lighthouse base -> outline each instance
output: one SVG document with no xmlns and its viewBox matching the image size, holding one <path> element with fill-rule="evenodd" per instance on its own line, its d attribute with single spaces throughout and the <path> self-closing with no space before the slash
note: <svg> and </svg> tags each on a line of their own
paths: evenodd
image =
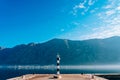
<svg viewBox="0 0 120 80">
<path fill-rule="evenodd" d="M 62 78 L 61 75 L 54 75 L 53 78 L 57 79 L 61 79 Z"/>
</svg>

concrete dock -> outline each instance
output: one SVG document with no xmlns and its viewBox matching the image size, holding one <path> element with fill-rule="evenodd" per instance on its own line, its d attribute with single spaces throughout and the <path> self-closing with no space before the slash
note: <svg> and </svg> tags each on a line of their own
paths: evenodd
<svg viewBox="0 0 120 80">
<path fill-rule="evenodd" d="M 53 74 L 26 74 L 28 75 L 24 75 L 19 77 L 8 79 L 6 80 L 109 80 L 101 77 L 95 76 L 91 74 L 62 74 L 60 75 L 62 78 L 57 79 L 53 77 L 55 75 Z"/>
</svg>

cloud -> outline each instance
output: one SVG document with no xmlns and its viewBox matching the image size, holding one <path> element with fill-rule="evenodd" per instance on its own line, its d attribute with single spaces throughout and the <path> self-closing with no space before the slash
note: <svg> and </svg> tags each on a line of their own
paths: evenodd
<svg viewBox="0 0 120 80">
<path fill-rule="evenodd" d="M 73 8 L 74 10 L 77 9 L 81 8 L 85 8 L 86 0 L 84 0 L 84 1 L 79 3 L 79 4 L 74 6 Z"/>
<path fill-rule="evenodd" d="M 111 9 L 115 6 L 116 0 L 108 0 L 107 6 L 106 4 L 103 8 L 104 9 Z"/>
<path fill-rule="evenodd" d="M 94 13 L 95 11 L 96 10 L 91 10 L 90 13 Z"/>
<path fill-rule="evenodd" d="M 116 9 L 116 10 L 120 10 L 120 6 L 119 5 Z"/>
<path fill-rule="evenodd" d="M 113 10 L 108 10 L 110 11 L 106 11 L 106 15 L 108 16 L 112 15 L 117 11 Z"/>
<path fill-rule="evenodd" d="M 116 4 L 119 3 L 120 3 L 120 0 L 108 0 L 108 4 L 102 8 L 102 12 L 98 13 L 97 15 L 99 20 L 100 20 L 98 24 L 99 24 L 101 25 L 97 26 L 91 30 L 91 33 L 87 34 L 81 36 L 80 39 L 85 39 L 100 38 L 105 38 L 113 36 L 120 36 L 120 4 Z"/>
<path fill-rule="evenodd" d="M 78 11 L 78 10 L 82 9 L 81 14 L 83 15 L 89 10 L 90 6 L 91 6 L 98 0 L 83 0 L 85 1 L 81 2 L 73 7 L 73 12 L 72 10 L 73 15 L 77 15 Z"/>
<path fill-rule="evenodd" d="M 81 36 L 80 38 L 83 39 L 88 39 L 99 38 L 103 39 L 101 38 L 107 38 L 113 36 L 120 36 L 120 26 L 118 25 L 114 26 L 110 26 L 104 27 L 100 27 L 96 29 L 96 28 L 93 29 L 94 33 L 89 34 Z"/>
<path fill-rule="evenodd" d="M 99 9 L 97 8 L 94 9 L 89 12 L 92 13 L 97 12 L 95 11 Z"/>
<path fill-rule="evenodd" d="M 85 7 L 86 1 L 87 0 L 83 0 L 85 1 L 79 3 L 79 4 L 74 6 L 73 9 L 72 13 L 73 11 L 73 15 L 76 15 L 79 8 L 80 9 L 87 8 Z"/>
<path fill-rule="evenodd" d="M 84 4 L 83 3 L 79 3 L 81 4 L 75 6 L 74 9 L 81 8 L 85 8 Z"/>
<path fill-rule="evenodd" d="M 88 6 L 89 4 L 90 6 L 94 4 L 95 2 L 95 0 L 89 0 L 88 2 Z"/>
<path fill-rule="evenodd" d="M 103 7 L 104 9 L 108 9 L 112 8 L 112 5 L 108 5 Z"/>
<path fill-rule="evenodd" d="M 90 16 L 90 21 L 91 19 L 90 23 L 88 22 L 79 21 L 75 21 L 74 24 L 76 25 L 75 29 L 70 32 L 66 33 L 64 36 L 64 38 L 72 39 L 76 40 L 80 40 L 97 38 L 106 38 L 114 36 L 120 36 L 120 0 L 107 0 L 107 2 L 100 7 L 94 7 L 94 9 L 91 9 L 91 6 L 95 4 L 95 2 L 90 2 L 94 0 L 86 0 L 85 2 L 81 3 L 80 3 L 74 7 L 73 14 L 74 12 L 76 16 L 78 14 L 78 10 L 80 10 L 82 15 L 85 15 L 86 12 L 90 11 L 90 13 L 92 13 L 96 12 L 95 15 Z M 83 27 L 82 23 L 87 25 L 87 27 Z M 87 4 L 88 6 L 85 5 Z M 99 12 L 98 10 L 99 8 Z"/>
<path fill-rule="evenodd" d="M 106 16 L 110 16 L 114 14 L 119 10 L 120 10 L 120 4 L 118 4 L 120 1 L 120 0 L 108 0 L 107 5 L 103 7 L 103 10 L 105 10 L 105 11 Z M 104 13 L 104 12 L 103 12 L 103 13 Z"/>
<path fill-rule="evenodd" d="M 107 8 L 103 8 L 103 12 L 99 13 L 99 15 L 98 15 L 101 20 L 107 23 L 106 24 L 114 24 L 114 25 L 118 25 L 119 24 L 120 25 L 120 21 L 119 21 L 120 20 L 119 17 L 120 17 L 120 0 L 108 0 L 108 3 L 107 6 L 109 6 Z M 109 7 L 109 8 L 108 8 Z"/>
</svg>

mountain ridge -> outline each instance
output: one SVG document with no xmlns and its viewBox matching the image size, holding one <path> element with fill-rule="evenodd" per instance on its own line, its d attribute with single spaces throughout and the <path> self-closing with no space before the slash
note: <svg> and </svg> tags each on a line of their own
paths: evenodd
<svg viewBox="0 0 120 80">
<path fill-rule="evenodd" d="M 100 39 L 94 39 L 78 41 L 78 40 L 59 39 L 56 38 L 51 40 L 44 43 L 39 43 L 35 44 L 35 43 L 24 44 L 18 45 L 12 48 L 5 48 L 1 50 L 0 51 L 0 64 L 10 64 L 14 65 L 21 64 L 26 65 L 30 64 L 47 65 L 56 64 L 56 54 L 59 53 L 61 57 L 61 64 L 66 65 L 64 64 L 73 65 L 91 64 L 105 64 L 118 63 L 120 60 L 119 56 L 120 52 L 120 48 L 119 50 L 120 44 L 120 37 L 110 37 L 112 38 Z"/>
</svg>

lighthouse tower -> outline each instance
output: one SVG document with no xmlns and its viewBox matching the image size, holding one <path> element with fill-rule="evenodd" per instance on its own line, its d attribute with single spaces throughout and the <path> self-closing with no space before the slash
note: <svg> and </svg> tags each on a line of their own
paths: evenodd
<svg viewBox="0 0 120 80">
<path fill-rule="evenodd" d="M 57 55 L 57 75 L 60 75 L 60 57 L 61 56 Z"/>
<path fill-rule="evenodd" d="M 57 60 L 56 67 L 56 72 L 57 70 L 56 75 L 54 75 L 54 78 L 62 78 L 60 74 L 60 55 L 58 53 L 56 57 L 57 58 L 56 62 Z"/>
</svg>

